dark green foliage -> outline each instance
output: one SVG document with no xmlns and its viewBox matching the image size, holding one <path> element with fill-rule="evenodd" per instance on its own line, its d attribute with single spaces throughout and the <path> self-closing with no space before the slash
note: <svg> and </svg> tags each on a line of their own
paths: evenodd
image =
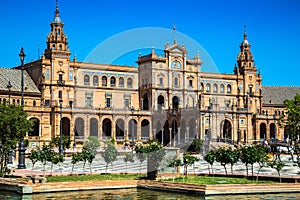
<svg viewBox="0 0 300 200">
<path fill-rule="evenodd" d="M 256 178 L 258 182 L 258 176 L 260 172 L 260 171 L 263 167 L 267 167 L 269 165 L 267 165 L 269 157 L 268 156 L 268 152 L 267 148 L 261 145 L 257 145 L 256 147 L 255 145 L 256 150 L 256 154 L 253 156 L 257 157 L 255 159 L 257 164 L 258 162 L 259 168 L 257 174 L 257 178 Z"/>
<path fill-rule="evenodd" d="M 86 160 L 89 163 L 90 173 L 92 173 L 92 169 L 91 166 L 93 161 L 96 156 L 97 152 L 97 150 L 100 146 L 100 144 L 98 140 L 94 137 L 88 137 L 87 141 L 84 144 L 82 152 L 83 155 L 82 156 L 84 163 L 84 167 Z"/>
<path fill-rule="evenodd" d="M 224 167 L 226 175 L 227 175 L 226 163 L 227 164 L 231 164 L 231 172 L 232 170 L 232 166 L 238 161 L 239 155 L 238 151 L 229 147 L 221 147 L 216 151 L 215 156 L 217 162 L 221 162 L 219 163 Z"/>
<path fill-rule="evenodd" d="M 255 150 L 257 150 L 255 146 L 242 146 L 240 150 L 240 160 L 244 163 L 246 167 L 247 175 L 248 177 L 248 164 L 252 165 L 251 166 L 252 172 L 252 177 L 253 175 L 253 165 L 256 161 L 257 163 L 257 155 L 256 157 L 257 151 Z"/>
<path fill-rule="evenodd" d="M 102 153 L 102 157 L 103 157 L 106 163 L 106 173 L 107 171 L 108 166 L 110 163 L 113 167 L 113 162 L 117 159 L 118 153 L 117 148 L 116 150 L 115 144 L 113 139 L 109 139 L 108 141 L 107 139 L 106 145 L 107 145 L 104 152 Z"/>
<path fill-rule="evenodd" d="M 23 109 L 23 107 L 12 104 L 8 105 L 9 104 L 0 104 L 0 176 L 3 176 L 9 173 L 9 169 L 7 167 L 8 158 L 10 150 L 16 148 L 16 144 L 19 143 L 20 139 L 26 132 L 30 132 L 32 130 L 33 122 L 27 119 L 28 115 Z"/>
<path fill-rule="evenodd" d="M 31 154 L 27 157 L 31 160 L 32 164 L 32 171 L 33 169 L 35 164 L 39 161 L 40 161 L 41 152 L 39 147 L 36 147 L 36 149 L 32 149 L 31 152 Z"/>
<path fill-rule="evenodd" d="M 210 151 L 204 156 L 204 160 L 207 162 L 208 162 L 209 165 L 208 165 L 209 173 L 210 175 L 210 168 L 209 166 L 211 166 L 211 170 L 213 175 L 213 164 L 215 160 L 215 151 L 212 150 Z"/>
<path fill-rule="evenodd" d="M 127 153 L 129 152 L 125 153 L 124 157 L 124 161 L 126 164 L 126 169 L 125 173 L 127 173 L 127 163 L 129 162 L 133 163 L 134 161 L 133 157 L 134 159 L 134 157 L 133 153 Z"/>
<path fill-rule="evenodd" d="M 193 156 L 188 153 L 186 153 L 183 155 L 183 159 L 182 164 L 184 167 L 184 171 L 185 177 L 187 177 L 188 171 L 187 172 L 187 167 L 194 164 L 195 162 L 199 160 L 197 157 Z"/>
<path fill-rule="evenodd" d="M 280 172 L 285 165 L 285 162 L 281 161 L 276 161 L 276 160 L 274 161 L 269 163 L 269 166 L 272 168 L 276 169 L 277 173 L 278 173 L 280 182 L 281 182 L 281 176 Z"/>
<path fill-rule="evenodd" d="M 73 154 L 72 153 L 72 157 L 71 161 L 72 165 L 72 168 L 71 175 L 73 172 L 75 164 L 81 161 L 83 161 L 82 154 L 81 152 L 77 152 Z"/>
<path fill-rule="evenodd" d="M 195 153 L 199 153 L 200 151 L 201 145 L 202 147 L 203 140 L 196 138 L 194 138 L 190 146 L 188 147 L 187 152 Z"/>
<path fill-rule="evenodd" d="M 136 145 L 135 150 L 137 154 L 146 155 L 147 155 L 148 161 L 148 168 L 147 170 L 148 174 L 148 178 L 153 179 L 155 179 L 157 174 L 157 171 L 161 163 L 161 162 L 165 155 L 165 151 L 162 146 L 156 139 L 151 139 L 153 140 L 149 140 L 145 145 L 140 144 Z"/>
</svg>

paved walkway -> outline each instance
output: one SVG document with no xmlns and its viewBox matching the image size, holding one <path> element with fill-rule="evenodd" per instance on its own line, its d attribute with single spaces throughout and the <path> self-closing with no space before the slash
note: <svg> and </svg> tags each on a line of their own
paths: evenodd
<svg viewBox="0 0 300 200">
<path fill-rule="evenodd" d="M 107 171 L 106 170 L 106 164 L 103 158 L 99 154 L 94 160 L 92 164 L 92 173 L 146 173 L 147 169 L 146 160 L 142 164 L 135 158 L 133 163 L 128 162 L 126 168 L 126 164 L 123 159 L 124 156 L 118 156 L 117 160 L 113 164 L 108 166 Z M 13 161 L 13 164 L 10 166 L 12 170 L 12 174 L 21 176 L 42 175 L 49 175 L 51 170 L 51 165 L 49 162 L 45 167 L 45 172 L 41 162 L 36 163 L 32 169 L 32 164 L 30 160 L 26 158 L 26 169 L 17 169 L 17 161 Z M 281 158 L 286 164 L 283 168 L 281 172 L 282 175 L 296 176 L 299 175 L 300 168 L 294 163 L 290 159 L 290 155 L 282 155 Z M 71 174 L 72 170 L 71 158 L 65 158 L 65 161 L 60 165 L 54 165 L 52 171 L 52 175 L 59 174 L 65 174 L 63 175 Z M 196 155 L 201 159 L 193 165 L 195 166 L 188 166 L 188 174 L 208 173 L 208 163 L 203 160 L 202 156 Z M 87 164 L 83 170 L 83 162 L 80 162 L 74 165 L 73 174 L 79 174 L 90 173 L 89 163 Z M 233 173 L 246 174 L 245 164 L 239 162 L 233 166 Z M 224 167 L 217 162 L 214 162 L 213 169 L 214 173 L 225 173 Z M 277 175 L 277 171 L 269 167 L 267 168 L 262 168 L 260 174 L 271 175 Z M 256 173 L 258 169 L 258 165 L 256 163 L 254 166 L 254 173 Z M 167 168 L 164 172 L 173 172 L 173 168 Z M 230 173 L 230 165 L 226 165 L 228 173 Z M 180 172 L 183 173 L 183 167 L 181 167 Z M 251 166 L 249 166 L 249 174 L 250 172 Z"/>
</svg>

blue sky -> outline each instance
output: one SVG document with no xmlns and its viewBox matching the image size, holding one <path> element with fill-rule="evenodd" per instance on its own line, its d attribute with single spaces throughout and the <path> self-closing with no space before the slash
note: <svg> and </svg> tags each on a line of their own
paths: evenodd
<svg viewBox="0 0 300 200">
<path fill-rule="evenodd" d="M 64 30 L 67 35 L 71 52 L 71 59 L 76 54 L 78 60 L 82 62 L 97 45 L 116 34 L 133 29 L 147 27 L 154 27 L 170 29 L 175 22 L 177 31 L 198 42 L 209 54 L 221 73 L 232 73 L 239 49 L 239 45 L 243 38 L 244 25 L 247 25 L 248 40 L 252 45 L 252 50 L 257 68 L 261 71 L 263 79 L 263 85 L 280 86 L 300 86 L 300 74 L 299 53 L 300 39 L 299 35 L 300 29 L 300 0 L 254 0 L 250 1 L 230 0 L 184 0 L 160 1 L 156 0 L 148 1 L 118 1 L 114 0 L 106 1 L 91 0 L 87 1 L 73 0 L 59 0 L 60 17 L 65 24 Z M 55 9 L 55 0 L 45 0 L 41 1 L 31 0 L 2 0 L 0 4 L 1 25 L 0 38 L 0 67 L 13 67 L 20 63 L 18 56 L 21 46 L 25 48 L 26 57 L 25 62 L 36 60 L 46 47 L 46 37 L 50 30 L 50 23 L 53 18 Z M 136 59 L 132 58 L 125 61 L 121 59 L 119 64 L 133 65 Z M 165 42 L 160 45 L 154 48 L 164 48 Z M 192 57 L 195 52 L 190 52 Z"/>
</svg>

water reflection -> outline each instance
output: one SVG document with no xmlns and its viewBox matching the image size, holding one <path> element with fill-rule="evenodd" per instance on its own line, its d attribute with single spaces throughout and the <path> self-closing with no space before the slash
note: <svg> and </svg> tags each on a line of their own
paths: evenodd
<svg viewBox="0 0 300 200">
<path fill-rule="evenodd" d="M 30 195 L 25 195 L 21 196 L 13 193 L 0 191 L 0 199 L 19 200 L 44 200 L 42 199 L 51 200 L 78 200 L 82 199 L 95 200 L 197 200 L 239 200 L 243 199 L 252 200 L 289 200 L 300 199 L 300 194 L 296 193 L 280 194 L 254 195 L 225 195 L 205 197 L 197 195 L 181 194 L 178 193 L 162 192 L 140 189 L 118 189 L 114 190 L 101 190 L 85 191 L 81 191 L 58 193 L 45 193 Z"/>
</svg>

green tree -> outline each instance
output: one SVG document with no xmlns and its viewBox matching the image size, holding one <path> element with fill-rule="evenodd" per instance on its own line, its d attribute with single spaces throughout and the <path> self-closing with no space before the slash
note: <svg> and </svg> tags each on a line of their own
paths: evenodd
<svg viewBox="0 0 300 200">
<path fill-rule="evenodd" d="M 32 130 L 33 124 L 31 120 L 28 120 L 28 116 L 21 106 L 16 105 L 12 104 L 0 104 L 0 175 L 2 177 L 10 172 L 7 166 L 8 158 L 10 150 L 16 148 L 16 144 L 19 142 L 21 137 Z"/>
<path fill-rule="evenodd" d="M 179 159 L 173 158 L 175 159 L 171 159 L 170 163 L 166 166 L 171 167 L 173 167 L 173 171 L 176 176 L 176 171 L 178 170 L 176 170 L 179 166 L 183 166 L 182 165 L 181 159 Z M 173 183 L 175 179 L 175 176 L 173 176 Z"/>
<path fill-rule="evenodd" d="M 183 161 L 182 164 L 184 167 L 184 174 L 187 179 L 188 172 L 187 168 L 189 167 L 187 166 L 193 165 L 196 161 L 200 160 L 197 157 L 193 156 L 189 153 L 184 153 L 183 157 Z"/>
<path fill-rule="evenodd" d="M 256 157 L 255 159 L 259 166 L 257 174 L 256 181 L 258 181 L 258 177 L 260 172 L 263 167 L 267 167 L 268 165 L 269 156 L 268 158 L 268 152 L 267 148 L 261 145 L 256 145 L 258 146 L 254 146 L 256 147 L 256 151 L 255 155 L 252 155 Z"/>
<path fill-rule="evenodd" d="M 75 164 L 81 161 L 83 161 L 82 157 L 82 153 L 81 152 L 77 152 L 73 154 L 72 153 L 71 164 L 72 162 L 72 167 L 71 174 L 73 174 L 73 172 Z"/>
<path fill-rule="evenodd" d="M 140 172 L 141 174 L 141 169 L 142 163 L 146 160 L 147 156 L 148 155 L 144 152 L 140 152 L 142 151 L 138 150 L 139 153 L 136 153 L 136 156 L 137 158 L 140 162 Z M 139 145 L 137 145 L 135 151 L 141 146 Z"/>
<path fill-rule="evenodd" d="M 45 167 L 48 162 L 51 162 L 52 163 L 53 158 L 56 154 L 51 145 L 50 144 L 46 145 L 48 144 L 43 144 L 43 146 L 40 152 L 40 161 L 42 162 L 43 166 L 43 173 L 45 173 Z"/>
<path fill-rule="evenodd" d="M 227 164 L 231 163 L 231 159 L 230 156 L 231 152 L 231 148 L 227 147 L 221 147 L 216 151 L 215 156 L 217 162 L 221 162 L 220 163 L 224 168 L 226 174 L 227 176 L 227 172 L 226 165 Z"/>
<path fill-rule="evenodd" d="M 292 142 L 293 141 L 295 141 L 298 137 L 300 134 L 300 123 L 299 125 L 300 117 L 300 94 L 296 94 L 294 98 L 294 99 L 284 101 L 285 108 L 287 109 L 286 114 L 285 112 L 286 115 L 281 117 L 280 124 L 282 126 L 283 126 L 288 129 L 291 135 Z"/>
<path fill-rule="evenodd" d="M 40 161 L 41 158 L 40 157 L 41 152 L 39 147 L 38 146 L 34 149 L 32 149 L 30 155 L 27 157 L 31 160 L 32 164 L 32 170 L 34 169 L 34 165 L 39 161 Z"/>
<path fill-rule="evenodd" d="M 208 163 L 209 174 L 211 174 L 210 169 L 210 167 L 213 175 L 213 164 L 215 160 L 215 151 L 211 150 L 204 156 L 204 160 Z"/>
<path fill-rule="evenodd" d="M 248 177 L 248 166 L 250 163 L 252 171 L 252 177 L 254 173 L 253 170 L 253 164 L 256 163 L 257 160 L 255 154 L 256 156 L 256 150 L 255 146 L 250 146 L 244 145 L 246 146 L 242 146 L 240 150 L 240 160 L 245 164 L 246 168 L 247 175 Z"/>
<path fill-rule="evenodd" d="M 106 163 L 106 172 L 107 174 L 107 169 L 109 164 L 111 164 L 113 168 L 113 162 L 116 161 L 118 154 L 118 152 L 115 146 L 115 142 L 113 138 L 106 140 L 106 145 L 107 145 L 104 152 L 102 153 L 102 157 L 103 157 Z"/>
<path fill-rule="evenodd" d="M 153 140 L 149 140 L 146 144 L 140 144 L 136 145 L 135 150 L 137 154 L 141 153 L 142 154 L 146 154 L 148 163 L 147 164 L 147 177 L 150 179 L 155 179 L 157 176 L 157 171 L 165 155 L 165 150 L 164 150 L 162 145 L 155 139 L 151 139 Z"/>
<path fill-rule="evenodd" d="M 280 172 L 285 165 L 285 162 L 281 161 L 278 161 L 274 160 L 274 161 L 269 163 L 269 165 L 270 167 L 275 169 L 277 172 L 278 173 L 280 182 L 281 182 L 281 176 Z"/>
<path fill-rule="evenodd" d="M 83 157 L 85 162 L 88 161 L 90 170 L 90 173 L 92 173 L 92 163 L 97 154 L 97 150 L 100 146 L 99 140 L 94 137 L 88 137 L 85 143 L 84 142 L 83 151 L 84 156 Z"/>
<path fill-rule="evenodd" d="M 50 175 L 52 175 L 53 167 L 53 165 L 59 165 L 59 163 L 63 163 L 64 159 L 64 156 L 60 154 L 53 154 L 52 157 L 51 162 L 51 166 Z"/>
<path fill-rule="evenodd" d="M 134 159 L 134 154 L 132 153 L 127 152 L 126 154 L 125 152 L 124 159 L 123 157 L 125 164 L 126 162 L 126 169 L 125 173 L 127 173 L 127 163 L 129 162 L 133 163 L 134 161 L 133 157 Z"/>
</svg>

